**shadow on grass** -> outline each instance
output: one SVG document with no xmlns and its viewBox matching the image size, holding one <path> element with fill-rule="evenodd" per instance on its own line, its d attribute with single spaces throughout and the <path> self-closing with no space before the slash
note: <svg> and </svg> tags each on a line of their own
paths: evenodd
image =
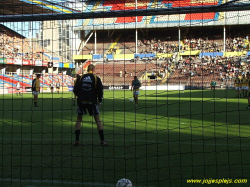
<svg viewBox="0 0 250 187">
<path fill-rule="evenodd" d="M 105 138 L 109 144 L 108 148 L 100 146 L 99 136 L 93 118 L 88 116 L 84 117 L 84 122 L 80 136 L 82 145 L 74 148 L 71 144 L 74 139 L 74 124 L 76 119 L 75 108 L 68 93 L 62 98 L 58 97 L 50 98 L 49 94 L 45 95 L 39 99 L 40 108 L 32 108 L 30 98 L 10 98 L 3 101 L 4 106 L 0 113 L 1 117 L 0 134 L 0 155 L 1 161 L 0 168 L 0 185 L 5 186 L 84 186 L 114 186 L 119 179 L 125 177 L 130 179 L 134 186 L 152 186 L 156 187 L 175 186 L 190 186 L 186 179 L 221 178 L 248 178 L 250 174 L 249 126 L 242 124 L 248 121 L 247 111 L 242 108 L 245 104 L 242 99 L 238 103 L 231 100 L 204 100 L 199 102 L 172 98 L 164 100 L 158 100 L 148 96 L 144 99 L 140 98 L 140 106 L 136 107 L 126 99 L 112 99 L 112 92 L 110 92 L 105 99 L 101 108 L 101 117 L 104 122 L 104 128 Z"/>
</svg>

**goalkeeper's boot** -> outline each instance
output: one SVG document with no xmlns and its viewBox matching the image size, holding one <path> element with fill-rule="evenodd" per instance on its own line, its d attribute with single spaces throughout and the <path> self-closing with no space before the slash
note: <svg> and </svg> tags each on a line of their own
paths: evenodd
<svg viewBox="0 0 250 187">
<path fill-rule="evenodd" d="M 73 145 L 76 146 L 80 145 L 79 144 L 79 141 L 75 141 Z"/>
<path fill-rule="evenodd" d="M 106 141 L 101 141 L 101 145 L 106 146 L 108 145 Z"/>
</svg>

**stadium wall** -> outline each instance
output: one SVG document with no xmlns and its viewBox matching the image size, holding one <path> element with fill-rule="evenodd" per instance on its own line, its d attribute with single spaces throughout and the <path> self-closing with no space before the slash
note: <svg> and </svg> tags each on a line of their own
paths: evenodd
<svg viewBox="0 0 250 187">
<path fill-rule="evenodd" d="M 162 86 L 158 85 L 156 86 L 143 86 L 139 89 L 144 90 L 185 90 L 185 86 L 183 85 L 168 85 Z M 125 85 L 111 85 L 109 86 L 103 86 L 104 90 L 130 90 L 131 88 L 131 86 Z M 16 93 L 16 87 L 9 87 L 7 88 L 1 88 L 0 90 L 0 94 L 11 94 Z M 68 86 L 70 87 L 62 87 L 60 90 L 60 92 L 64 92 L 73 91 L 72 86 Z M 22 87 L 21 90 L 22 93 L 31 93 L 31 87 Z M 48 88 L 48 87 L 44 87 L 40 89 L 40 93 L 48 93 L 52 91 Z"/>
<path fill-rule="evenodd" d="M 0 64 L 18 65 L 37 66 L 42 66 L 47 67 L 49 62 L 47 61 L 36 60 L 20 59 L 4 58 L 0 58 Z M 53 62 L 53 67 L 68 68 L 74 68 L 74 64 L 72 63 Z"/>
<path fill-rule="evenodd" d="M 1 88 L 0 89 L 0 94 L 12 94 L 17 93 L 16 88 L 17 87 L 3 87 Z M 71 91 L 69 92 L 73 91 L 73 86 L 68 86 L 63 87 L 60 87 L 60 90 L 58 91 L 63 92 L 67 92 Z M 20 90 L 21 93 L 31 93 L 32 91 L 31 87 L 21 87 Z M 41 87 L 40 91 L 41 95 L 43 93 L 50 93 L 51 91 L 49 87 Z"/>
<path fill-rule="evenodd" d="M 142 86 L 141 85 L 140 90 L 185 90 L 185 85 L 166 85 L 162 86 L 160 85 L 156 85 L 154 86 Z M 129 89 L 131 89 L 131 86 L 129 86 Z"/>
<path fill-rule="evenodd" d="M 154 53 L 150 54 L 124 54 L 112 55 L 110 54 L 105 57 L 109 60 L 129 60 L 137 58 L 137 57 L 142 59 L 145 58 L 156 58 L 154 57 L 163 58 L 169 58 L 173 56 L 173 54 L 161 53 Z M 218 56 L 222 56 L 226 57 L 235 56 L 249 55 L 250 53 L 250 51 L 234 52 L 201 52 L 197 50 L 195 51 L 183 51 L 178 54 L 181 56 L 197 56 L 201 57 L 206 56 L 214 56 L 212 57 Z M 76 60 L 88 59 L 94 61 L 98 61 L 100 58 L 96 58 L 92 55 L 77 55 L 73 56 L 73 59 Z M 102 57 L 101 58 L 103 58 L 103 55 L 98 55 Z"/>
</svg>

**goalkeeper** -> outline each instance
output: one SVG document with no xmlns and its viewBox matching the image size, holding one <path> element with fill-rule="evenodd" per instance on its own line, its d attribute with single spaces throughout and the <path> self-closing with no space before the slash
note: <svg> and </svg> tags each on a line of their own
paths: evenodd
<svg viewBox="0 0 250 187">
<path fill-rule="evenodd" d="M 80 79 L 81 76 L 78 74 L 77 73 L 76 78 L 74 81 L 74 87 L 78 79 Z M 77 97 L 75 93 L 74 94 L 74 99 L 72 96 L 73 102 L 73 106 L 75 106 L 75 102 Z"/>
<path fill-rule="evenodd" d="M 96 122 L 99 135 L 101 141 L 101 145 L 106 146 L 107 142 L 104 140 L 103 125 L 100 119 L 99 114 L 100 114 L 99 109 L 100 106 L 103 98 L 103 86 L 101 81 L 100 78 L 93 74 L 94 72 L 94 68 L 95 68 L 93 64 L 90 64 L 87 69 L 88 73 L 83 75 L 78 79 L 77 80 L 75 85 L 74 86 L 74 93 L 76 94 L 77 98 L 77 120 L 75 124 L 75 134 L 76 138 L 74 143 L 74 147 L 79 145 L 79 139 L 80 131 L 82 120 L 82 116 L 86 114 L 87 114 L 87 110 L 90 116 L 94 116 L 95 122 Z"/>
</svg>

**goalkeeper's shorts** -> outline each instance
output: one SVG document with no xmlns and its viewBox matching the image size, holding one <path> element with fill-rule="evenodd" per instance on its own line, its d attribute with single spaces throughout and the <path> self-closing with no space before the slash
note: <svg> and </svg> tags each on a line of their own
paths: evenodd
<svg viewBox="0 0 250 187">
<path fill-rule="evenodd" d="M 139 95 L 139 91 L 135 91 L 134 90 L 133 95 Z"/>
<path fill-rule="evenodd" d="M 34 95 L 38 95 L 40 93 L 36 91 L 32 91 L 33 96 Z"/>
<path fill-rule="evenodd" d="M 87 114 L 87 110 L 90 116 L 93 116 L 91 115 L 95 116 L 100 114 L 99 110 L 99 106 L 96 104 L 86 104 L 78 103 L 77 110 L 77 115 L 83 115 Z"/>
</svg>

